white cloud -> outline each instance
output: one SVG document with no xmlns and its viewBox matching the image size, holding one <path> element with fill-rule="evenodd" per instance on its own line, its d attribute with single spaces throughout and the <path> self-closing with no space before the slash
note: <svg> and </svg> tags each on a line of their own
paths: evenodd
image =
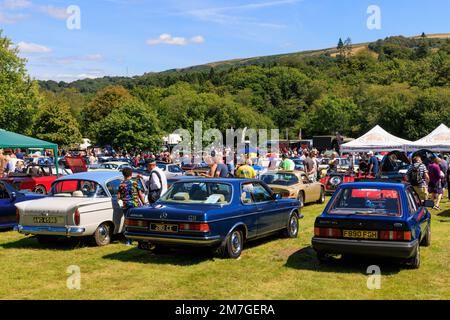
<svg viewBox="0 0 450 320">
<path fill-rule="evenodd" d="M 148 39 L 147 42 L 148 45 L 154 45 L 163 44 L 174 45 L 183 46 L 188 44 L 188 41 L 183 37 L 173 37 L 169 34 L 162 34 L 158 37 L 160 38 L 152 39 Z"/>
<path fill-rule="evenodd" d="M 67 12 L 67 8 L 51 6 L 52 5 L 45 5 L 43 6 L 36 6 L 36 10 L 37 10 L 50 16 L 56 19 L 61 20 L 65 20 L 70 16 Z"/>
<path fill-rule="evenodd" d="M 185 37 L 172 37 L 172 35 L 165 33 L 160 35 L 158 38 L 149 39 L 145 42 L 151 46 L 162 44 L 181 46 L 184 46 L 190 44 L 188 43 L 200 44 L 205 42 L 205 40 L 203 36 L 199 35 L 194 37 L 190 39 L 186 39 Z"/>
<path fill-rule="evenodd" d="M 10 10 L 19 9 L 29 8 L 33 5 L 32 4 L 30 1 L 24 0 L 6 0 L 2 3 L 2 7 L 3 7 Z"/>
<path fill-rule="evenodd" d="M 274 23 L 261 22 L 256 20 L 253 18 L 230 14 L 229 12 L 238 12 L 247 11 L 279 6 L 289 5 L 297 3 L 303 0 L 279 0 L 277 1 L 272 1 L 256 3 L 252 3 L 243 5 L 224 7 L 211 8 L 190 10 L 182 13 L 183 15 L 187 15 L 203 21 L 211 22 L 226 25 L 251 25 L 259 27 L 278 28 L 284 28 L 286 25 Z"/>
<path fill-rule="evenodd" d="M 191 42 L 196 44 L 200 44 L 205 42 L 205 41 L 204 37 L 199 35 L 200 36 L 196 36 L 192 38 L 191 37 Z"/>
<path fill-rule="evenodd" d="M 1 12 L 0 13 L 0 23 L 7 24 L 13 24 L 19 22 L 28 18 L 30 16 L 27 14 L 8 14 Z"/>
<path fill-rule="evenodd" d="M 19 42 L 17 45 L 17 46 L 22 53 L 48 53 L 52 51 L 51 49 L 43 45 L 35 44 L 36 43 Z"/>
</svg>

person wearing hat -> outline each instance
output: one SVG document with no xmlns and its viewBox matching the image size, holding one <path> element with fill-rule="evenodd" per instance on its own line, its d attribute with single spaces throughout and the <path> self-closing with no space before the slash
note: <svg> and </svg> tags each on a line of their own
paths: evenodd
<svg viewBox="0 0 450 320">
<path fill-rule="evenodd" d="M 148 164 L 148 170 L 150 173 L 149 179 L 146 184 L 149 191 L 148 199 L 149 203 L 154 203 L 168 190 L 167 179 L 165 173 L 158 167 L 155 159 L 151 159 Z"/>
<path fill-rule="evenodd" d="M 377 157 L 375 156 L 373 151 L 369 151 L 368 153 L 369 161 L 368 166 L 369 164 L 369 170 L 368 172 L 369 176 L 371 173 L 373 176 L 377 176 L 379 169 L 379 162 Z"/>
</svg>

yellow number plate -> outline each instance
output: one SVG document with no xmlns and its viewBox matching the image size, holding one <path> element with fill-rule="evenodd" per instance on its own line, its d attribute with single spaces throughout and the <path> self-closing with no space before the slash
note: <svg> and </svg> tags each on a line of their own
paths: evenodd
<svg viewBox="0 0 450 320">
<path fill-rule="evenodd" d="M 151 231 L 162 232 L 171 232 L 173 233 L 178 232 L 178 225 L 170 224 L 150 224 L 150 229 Z"/>
<path fill-rule="evenodd" d="M 350 238 L 369 239 L 378 239 L 378 232 L 376 231 L 368 231 L 348 230 L 344 230 L 343 233 L 344 238 Z"/>
<path fill-rule="evenodd" d="M 54 224 L 63 223 L 63 218 L 55 217 L 33 217 L 33 223 L 38 224 Z"/>
</svg>

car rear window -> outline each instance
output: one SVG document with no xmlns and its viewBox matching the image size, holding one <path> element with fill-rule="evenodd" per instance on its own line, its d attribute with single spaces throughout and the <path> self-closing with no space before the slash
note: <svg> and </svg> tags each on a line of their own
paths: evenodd
<svg viewBox="0 0 450 320">
<path fill-rule="evenodd" d="M 356 215 L 367 215 L 390 216 L 401 216 L 401 211 L 400 196 L 398 190 L 392 189 L 366 188 L 344 188 L 337 194 L 329 209 L 328 213 L 331 214 Z"/>
</svg>

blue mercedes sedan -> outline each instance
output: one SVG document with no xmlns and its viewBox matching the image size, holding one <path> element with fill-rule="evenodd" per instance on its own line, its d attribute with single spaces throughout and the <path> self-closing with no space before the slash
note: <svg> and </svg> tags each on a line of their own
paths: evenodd
<svg viewBox="0 0 450 320">
<path fill-rule="evenodd" d="M 4 181 L 0 181 L 0 230 L 10 229 L 15 227 L 17 224 L 16 213 L 16 209 L 15 204 L 21 202 L 25 201 L 39 199 L 45 196 L 38 194 L 28 193 L 14 189 L 11 185 Z"/>
<path fill-rule="evenodd" d="M 236 258 L 240 257 L 245 242 L 279 232 L 283 232 L 286 237 L 294 238 L 298 236 L 300 213 L 300 204 L 298 200 L 288 199 L 282 199 L 281 195 L 275 194 L 263 181 L 244 179 L 205 179 L 199 178 L 175 182 L 157 203 L 150 206 L 133 209 L 126 214 L 125 225 L 125 235 L 128 239 L 137 240 L 141 249 L 155 249 L 173 246 L 198 246 L 216 249 L 225 258 Z"/>
<path fill-rule="evenodd" d="M 433 201 L 422 201 L 411 185 L 400 183 L 376 182 L 359 182 L 340 185 L 321 215 L 315 221 L 315 235 L 312 241 L 312 245 L 317 254 L 319 261 L 326 262 L 331 254 L 346 254 L 388 257 L 402 260 L 410 268 L 420 268 L 420 246 L 430 246 L 431 236 L 431 216 L 427 208 L 433 207 Z"/>
</svg>

